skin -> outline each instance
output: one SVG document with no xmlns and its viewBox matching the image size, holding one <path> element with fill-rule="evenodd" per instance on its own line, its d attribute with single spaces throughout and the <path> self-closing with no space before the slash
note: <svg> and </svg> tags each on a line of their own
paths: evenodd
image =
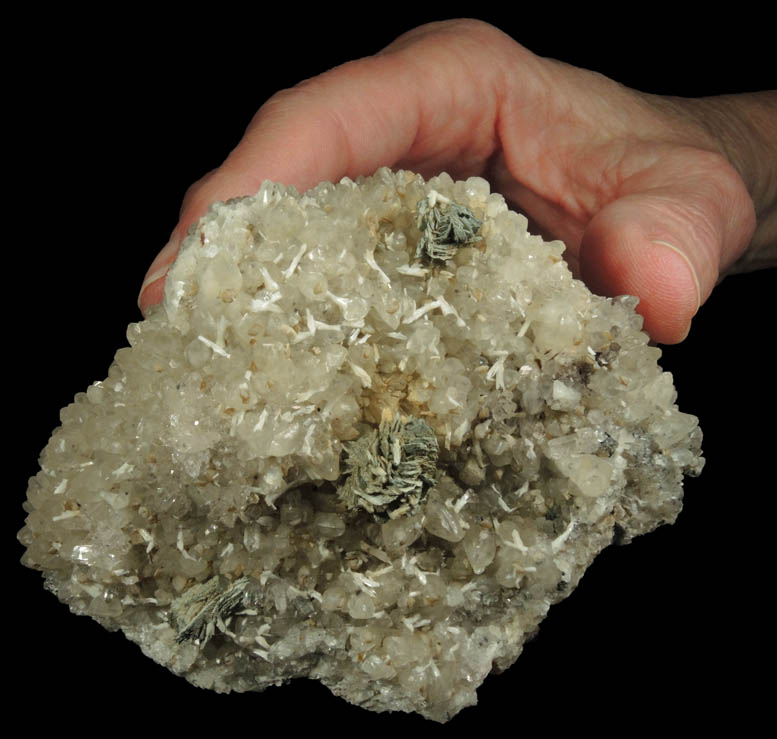
<svg viewBox="0 0 777 739">
<path fill-rule="evenodd" d="M 321 181 L 370 174 L 380 166 L 411 169 L 429 177 L 445 169 L 454 179 L 483 175 L 516 209 L 529 215 L 536 232 L 565 241 L 569 266 L 596 292 L 607 295 L 636 294 L 646 330 L 655 342 L 682 342 L 697 311 L 719 279 L 747 250 L 769 253 L 777 239 L 777 93 L 694 100 L 662 98 L 630 90 L 602 75 L 536 56 L 497 29 L 480 21 L 458 20 L 425 25 L 408 32 L 374 56 L 350 62 L 274 95 L 259 109 L 238 145 L 221 166 L 194 184 L 185 195 L 177 228 L 149 269 L 138 300 L 143 313 L 162 299 L 165 276 L 189 227 L 215 201 L 256 192 L 265 178 L 294 185 L 302 192 Z"/>
</svg>

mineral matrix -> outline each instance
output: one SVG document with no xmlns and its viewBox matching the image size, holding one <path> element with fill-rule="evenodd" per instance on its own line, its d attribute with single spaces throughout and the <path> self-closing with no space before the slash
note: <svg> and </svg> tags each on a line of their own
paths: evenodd
<svg viewBox="0 0 777 739">
<path fill-rule="evenodd" d="M 624 542 L 678 516 L 684 475 L 702 470 L 697 419 L 677 411 L 671 376 L 661 372 L 630 298 L 610 300 L 594 296 L 565 268 L 560 242 L 543 243 L 481 178 L 455 183 L 444 174 L 425 183 L 416 174 L 381 170 L 372 178 L 321 185 L 303 195 L 267 182 L 256 196 L 214 206 L 190 234 L 169 277 L 163 308 L 127 331 L 131 347 L 120 350 L 106 380 L 94 384 L 65 409 L 28 490 L 25 564 L 43 571 L 47 586 L 75 612 L 90 615 L 109 629 L 120 629 L 150 656 L 197 685 L 218 690 L 259 690 L 297 676 L 315 677 L 348 700 L 371 709 L 414 711 L 441 722 L 475 701 L 475 689 L 492 669 L 510 666 L 551 605 L 571 592 L 596 554 L 614 539 Z"/>
</svg>

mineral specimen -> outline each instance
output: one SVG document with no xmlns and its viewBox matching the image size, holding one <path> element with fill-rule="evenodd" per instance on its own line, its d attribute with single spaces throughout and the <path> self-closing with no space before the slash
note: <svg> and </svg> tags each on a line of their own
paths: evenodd
<svg viewBox="0 0 777 739">
<path fill-rule="evenodd" d="M 675 520 L 681 506 L 683 475 L 701 472 L 700 433 L 696 419 L 677 410 L 671 376 L 661 371 L 630 297 L 607 299 L 593 295 L 571 275 L 562 258 L 563 244 L 527 234 L 527 223 L 479 178 L 455 183 L 444 173 L 426 183 L 417 175 L 383 169 L 370 178 L 320 185 L 305 194 L 266 181 L 256 196 L 215 205 L 191 231 L 168 277 L 164 305 L 127 331 L 131 347 L 119 350 L 106 380 L 94 383 L 64 410 L 28 490 L 24 564 L 44 572 L 46 586 L 75 611 L 123 632 L 150 656 L 196 685 L 220 691 L 255 691 L 300 676 L 315 677 L 346 699 L 369 709 L 413 711 L 442 722 L 476 700 L 475 689 L 491 671 L 511 665 L 552 604 L 569 594 L 600 549 Z"/>
</svg>

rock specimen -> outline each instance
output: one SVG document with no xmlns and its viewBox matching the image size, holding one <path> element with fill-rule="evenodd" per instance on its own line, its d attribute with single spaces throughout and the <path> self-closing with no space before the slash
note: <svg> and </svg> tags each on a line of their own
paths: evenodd
<svg viewBox="0 0 777 739">
<path fill-rule="evenodd" d="M 28 490 L 24 564 L 43 571 L 47 587 L 75 611 L 123 632 L 155 660 L 199 686 L 221 691 L 255 691 L 300 676 L 316 677 L 337 694 L 369 709 L 413 711 L 442 722 L 476 700 L 475 690 L 492 669 L 510 666 L 551 605 L 570 593 L 597 553 L 614 540 L 623 542 L 676 518 L 681 506 L 683 475 L 701 472 L 698 420 L 677 410 L 672 378 L 658 367 L 659 350 L 649 346 L 632 298 L 606 299 L 592 295 L 566 268 L 560 242 L 545 243 L 479 178 L 455 183 L 445 174 L 426 183 L 417 175 L 383 169 L 370 178 L 318 186 L 304 195 L 267 181 L 256 196 L 215 205 L 191 231 L 168 277 L 164 305 L 127 331 L 131 347 L 119 350 L 106 380 L 94 383 L 64 410 Z"/>
</svg>

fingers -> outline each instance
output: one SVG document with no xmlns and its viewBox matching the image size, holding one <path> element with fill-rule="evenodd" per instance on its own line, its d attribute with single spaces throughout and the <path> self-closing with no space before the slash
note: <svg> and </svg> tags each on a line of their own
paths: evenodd
<svg viewBox="0 0 777 739">
<path fill-rule="evenodd" d="M 337 181 L 363 167 L 372 170 L 396 160 L 399 152 L 408 147 L 414 136 L 412 117 L 394 121 L 382 111 L 370 121 L 360 120 L 364 127 L 356 134 L 359 119 L 366 119 L 363 76 L 371 71 L 360 66 L 356 69 L 341 69 L 339 73 L 278 94 L 260 109 L 240 142 L 221 166 L 193 185 L 187 193 L 182 206 L 179 223 L 173 232 L 170 241 L 153 262 L 142 285 L 138 303 L 142 312 L 161 300 L 166 272 L 173 261 L 190 225 L 203 215 L 211 203 L 256 192 L 265 179 L 296 186 L 302 192 L 323 180 Z M 362 144 L 360 136 L 365 137 L 375 144 L 371 148 Z M 344 119 L 340 112 L 350 107 L 352 118 Z M 350 95 L 358 99 L 345 99 Z"/>
<path fill-rule="evenodd" d="M 337 181 L 343 177 L 370 173 L 382 166 L 404 165 L 424 174 L 435 174 L 445 168 L 454 176 L 457 167 L 474 175 L 494 151 L 498 142 L 495 130 L 498 104 L 494 90 L 503 68 L 492 59 L 514 42 L 489 25 L 468 20 L 431 24 L 406 34 L 378 55 L 345 64 L 272 97 L 258 112 L 237 147 L 219 167 L 189 189 L 172 239 L 149 269 L 138 300 L 142 311 L 161 300 L 165 275 L 190 224 L 202 216 L 211 202 L 256 192 L 265 179 L 295 186 L 302 192 L 324 180 Z"/>
<path fill-rule="evenodd" d="M 182 238 L 171 237 L 170 241 L 158 254 L 147 271 L 139 293 L 138 302 L 139 307 L 144 316 L 151 306 L 160 303 L 163 298 L 165 279 L 170 266 L 176 258 Z"/>
<path fill-rule="evenodd" d="M 695 150 L 685 154 L 678 150 L 669 164 L 657 164 L 654 170 L 640 176 L 635 192 L 630 192 L 608 204 L 593 217 L 584 232 L 580 253 L 582 277 L 593 291 L 606 295 L 632 294 L 640 297 L 639 311 L 644 319 L 644 327 L 654 341 L 661 343 L 678 343 L 687 336 L 692 318 L 711 292 L 722 270 L 744 250 L 755 228 L 754 209 L 743 182 L 724 158 L 715 154 Z"/>
</svg>

